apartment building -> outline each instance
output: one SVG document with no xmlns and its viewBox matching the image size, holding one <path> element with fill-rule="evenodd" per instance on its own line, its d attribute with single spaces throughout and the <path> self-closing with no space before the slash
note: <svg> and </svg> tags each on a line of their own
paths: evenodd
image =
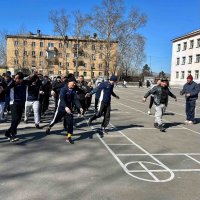
<svg viewBox="0 0 200 200">
<path fill-rule="evenodd" d="M 37 34 L 29 33 L 31 34 L 15 35 L 7 35 L 7 64 L 8 68 L 13 74 L 17 71 L 21 69 L 26 69 L 31 71 L 36 70 L 44 75 L 48 75 L 51 77 L 55 76 L 60 75 L 64 76 L 69 73 L 73 73 L 76 75 L 84 75 L 86 79 L 95 78 L 101 76 L 105 76 L 113 73 L 116 71 L 118 42 L 114 41 L 108 44 L 106 41 L 98 39 L 97 34 L 95 34 L 91 37 L 92 36 L 86 36 L 82 38 L 54 36 L 44 35 L 38 29 Z"/>
<path fill-rule="evenodd" d="M 171 73 L 171 85 L 182 85 L 187 82 L 186 81 L 187 76 L 190 74 L 193 76 L 195 82 L 200 83 L 200 29 L 197 30 L 189 33 L 182 36 L 176 38 L 172 40 L 172 52 Z"/>
</svg>

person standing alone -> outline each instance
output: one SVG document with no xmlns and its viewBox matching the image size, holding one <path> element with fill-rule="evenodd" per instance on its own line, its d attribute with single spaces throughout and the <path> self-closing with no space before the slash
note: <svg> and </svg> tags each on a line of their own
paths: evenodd
<svg viewBox="0 0 200 200">
<path fill-rule="evenodd" d="M 197 83 L 193 81 L 193 79 L 192 75 L 189 75 L 187 78 L 187 83 L 182 87 L 184 88 L 180 91 L 180 95 L 185 95 L 186 103 L 186 110 L 185 108 L 186 114 L 186 119 L 185 123 L 190 124 L 194 124 L 195 122 L 195 114 L 196 100 L 198 99 L 199 87 Z"/>
</svg>

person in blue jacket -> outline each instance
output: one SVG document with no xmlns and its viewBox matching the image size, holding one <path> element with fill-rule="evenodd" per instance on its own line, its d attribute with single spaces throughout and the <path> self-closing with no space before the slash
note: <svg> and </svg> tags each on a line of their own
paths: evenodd
<svg viewBox="0 0 200 200">
<path fill-rule="evenodd" d="M 73 78 L 69 78 L 68 81 L 67 85 L 62 88 L 61 88 L 58 102 L 58 106 L 56 110 L 55 114 L 52 121 L 50 123 L 46 130 L 46 134 L 50 134 L 50 131 L 53 126 L 57 123 L 64 117 L 66 119 L 64 119 L 66 123 L 65 129 L 67 132 L 67 141 L 72 144 L 74 143 L 71 137 L 73 133 L 73 105 L 75 104 L 79 111 L 79 112 L 83 113 L 83 110 L 77 96 L 75 89 L 74 89 L 76 85 L 76 80 L 72 77 Z"/>
<path fill-rule="evenodd" d="M 118 97 L 113 91 L 114 84 L 117 82 L 117 76 L 113 75 L 112 75 L 109 80 L 109 81 L 102 82 L 101 84 L 89 93 L 86 94 L 86 96 L 88 96 L 92 95 L 100 90 L 101 90 L 101 92 L 99 100 L 98 112 L 93 115 L 89 120 L 88 125 L 90 126 L 93 120 L 94 120 L 101 117 L 104 113 L 104 118 L 101 126 L 102 128 L 103 133 L 106 133 L 106 129 L 105 129 L 109 123 L 110 119 L 111 101 L 111 95 L 118 99 L 119 99 L 119 95 Z"/>
<path fill-rule="evenodd" d="M 182 87 L 184 88 L 180 91 L 180 95 L 185 95 L 186 103 L 186 110 L 185 108 L 186 114 L 186 119 L 185 123 L 188 124 L 194 124 L 195 122 L 195 114 L 196 100 L 198 99 L 199 87 L 197 83 L 193 81 L 193 79 L 192 75 L 189 75 L 187 78 L 187 83 Z"/>
</svg>

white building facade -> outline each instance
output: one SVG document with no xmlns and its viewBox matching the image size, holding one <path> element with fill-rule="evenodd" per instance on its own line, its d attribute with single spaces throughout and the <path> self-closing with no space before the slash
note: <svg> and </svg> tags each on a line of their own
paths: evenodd
<svg viewBox="0 0 200 200">
<path fill-rule="evenodd" d="M 200 83 L 200 29 L 198 30 L 197 30 L 172 40 L 172 52 L 171 73 L 171 80 L 170 85 L 182 85 L 186 83 L 187 76 L 190 74 L 193 76 L 193 80 L 198 83 Z"/>
</svg>

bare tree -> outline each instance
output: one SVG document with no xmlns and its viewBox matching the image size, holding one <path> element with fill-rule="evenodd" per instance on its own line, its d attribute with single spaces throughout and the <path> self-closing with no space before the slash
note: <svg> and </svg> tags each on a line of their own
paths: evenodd
<svg viewBox="0 0 200 200">
<path fill-rule="evenodd" d="M 63 63 L 62 66 L 66 69 L 66 73 L 68 73 L 68 67 L 67 62 L 66 51 L 68 47 L 68 39 L 67 35 L 69 28 L 69 20 L 70 16 L 71 15 L 67 14 L 66 10 L 62 9 L 61 11 L 51 10 L 49 13 L 49 19 L 52 23 L 54 27 L 54 32 L 57 34 L 61 37 L 62 45 L 61 50 L 62 48 L 62 59 Z"/>
<path fill-rule="evenodd" d="M 112 41 L 118 41 L 119 50 L 118 55 L 123 61 L 123 59 L 127 60 L 127 56 L 131 56 L 128 53 L 134 45 L 133 39 L 134 41 L 136 39 L 135 35 L 137 30 L 141 27 L 146 23 L 147 19 L 146 15 L 142 14 L 136 9 L 131 9 L 127 18 L 125 14 L 124 0 L 102 0 L 101 6 L 97 6 L 93 9 L 94 11 L 92 17 L 92 21 L 91 26 L 96 29 L 98 33 L 106 42 L 106 48 L 105 50 L 106 54 L 105 58 L 106 66 L 105 75 L 107 76 L 109 71 L 111 71 L 109 68 L 109 63 L 117 58 L 113 56 L 114 52 L 112 48 Z M 115 73 L 117 65 L 122 64 L 119 62 L 114 68 L 113 72 Z"/>
<path fill-rule="evenodd" d="M 6 65 L 7 61 L 6 59 L 7 55 L 7 50 L 6 46 L 7 48 L 6 41 L 6 35 L 9 33 L 5 30 L 1 30 L 3 31 L 0 31 L 0 64 L 5 65 Z"/>
<path fill-rule="evenodd" d="M 86 15 L 84 15 L 79 11 L 81 10 L 77 10 L 77 11 L 72 12 L 72 14 L 74 18 L 74 24 L 73 29 L 74 31 L 74 35 L 76 39 L 76 44 L 75 44 L 73 49 L 76 56 L 75 58 L 76 76 L 77 78 L 78 74 L 78 69 L 79 63 L 83 63 L 80 58 L 84 56 L 83 47 L 83 45 L 81 46 L 80 42 L 79 42 L 81 38 L 84 35 L 85 31 L 84 29 L 90 20 L 90 16 Z"/>
</svg>

